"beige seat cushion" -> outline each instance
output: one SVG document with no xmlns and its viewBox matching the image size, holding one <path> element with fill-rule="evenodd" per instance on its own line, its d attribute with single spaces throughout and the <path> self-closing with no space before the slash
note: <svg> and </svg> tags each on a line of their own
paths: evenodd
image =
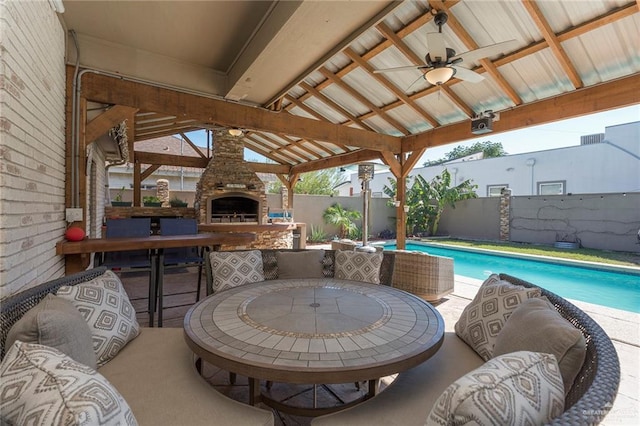
<svg viewBox="0 0 640 426">
<path fill-rule="evenodd" d="M 397 426 L 424 426 L 427 417 L 433 405 L 447 387 L 456 380 L 484 363 L 481 357 L 451 331 L 445 334 L 443 345 L 433 357 L 421 364 L 405 372 L 401 373 L 393 384 L 372 399 L 351 408 L 335 413 L 315 418 L 311 424 L 315 426 L 326 426 L 330 425 L 341 426 L 367 426 L 374 425 Z"/>
<path fill-rule="evenodd" d="M 522 303 L 512 314 L 497 337 L 494 349 L 494 356 L 520 351 L 529 351 L 553 354 L 556 358 L 563 378 L 565 395 L 569 392 L 574 380 L 581 368 L 586 355 L 586 342 L 583 333 L 562 317 L 550 302 L 544 297 L 530 299 Z"/>
<path fill-rule="evenodd" d="M 16 341 L 7 353 L 0 366 L 0 424 L 5 425 L 25 425 L 38 426 L 61 425 L 124 425 L 134 426 L 138 425 L 132 411 L 118 391 L 99 373 L 90 367 L 75 361 L 57 349 L 37 344 L 32 344 Z"/>
<path fill-rule="evenodd" d="M 310 250 L 299 252 L 285 252 L 277 251 L 276 256 L 278 268 L 278 279 L 284 279 L 315 278 L 324 278 L 323 269 L 323 261 L 325 254 L 324 250 Z"/>
<path fill-rule="evenodd" d="M 185 342 L 182 328 L 142 328 L 140 335 L 121 350 L 113 360 L 99 369 L 100 373 L 115 386 L 128 403 L 140 425 L 227 425 L 231 426 L 248 425 L 272 425 L 274 421 L 272 412 L 249 406 L 233 400 L 221 394 L 200 377 L 194 366 L 194 355 Z"/>
</svg>

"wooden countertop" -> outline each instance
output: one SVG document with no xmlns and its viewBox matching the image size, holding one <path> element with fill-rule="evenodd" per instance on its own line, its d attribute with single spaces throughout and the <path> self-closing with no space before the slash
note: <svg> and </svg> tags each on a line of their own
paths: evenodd
<svg viewBox="0 0 640 426">
<path fill-rule="evenodd" d="M 59 241 L 56 245 L 56 254 L 61 255 L 93 253 L 98 252 L 123 251 L 129 250 L 148 249 L 173 248 L 199 246 L 230 245 L 242 245 L 247 244 L 255 240 L 255 234 L 249 232 L 239 233 L 232 232 L 214 233 L 207 232 L 193 235 L 160 236 L 138 237 L 114 238 L 102 238 L 86 239 L 77 242 L 63 241 Z"/>
</svg>

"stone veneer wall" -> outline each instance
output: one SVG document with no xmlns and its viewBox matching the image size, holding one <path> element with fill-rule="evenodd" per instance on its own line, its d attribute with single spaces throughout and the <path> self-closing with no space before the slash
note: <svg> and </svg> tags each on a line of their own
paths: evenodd
<svg viewBox="0 0 640 426">
<path fill-rule="evenodd" d="M 2 164 L 0 171 L 0 276 L 0 298 L 5 298 L 13 294 L 64 274 L 64 258 L 55 254 L 55 243 L 62 239 L 66 228 L 65 209 L 65 32 L 49 1 L 1 1 L 0 6 L 0 75 L 0 157 Z"/>
<path fill-rule="evenodd" d="M 507 188 L 502 191 L 500 199 L 500 241 L 510 241 L 510 213 L 511 195 L 511 191 Z"/>
<path fill-rule="evenodd" d="M 242 193 L 259 198 L 261 212 L 258 218 L 258 224 L 267 223 L 267 215 L 268 209 L 264 184 L 259 178 L 256 173 L 247 166 L 244 161 L 244 146 L 240 138 L 231 136 L 226 130 L 214 131 L 213 155 L 196 187 L 195 201 L 197 218 L 200 223 L 208 223 L 207 217 L 208 205 L 210 198 L 231 193 Z M 227 188 L 226 184 L 240 184 L 244 184 L 255 189 L 235 188 Z M 217 189 L 219 183 L 226 189 Z"/>
<path fill-rule="evenodd" d="M 239 246 L 221 245 L 221 251 L 232 250 L 255 249 L 288 249 L 293 248 L 293 233 L 290 231 L 265 231 L 256 233 L 256 239 L 251 244 L 244 246 Z"/>
</svg>

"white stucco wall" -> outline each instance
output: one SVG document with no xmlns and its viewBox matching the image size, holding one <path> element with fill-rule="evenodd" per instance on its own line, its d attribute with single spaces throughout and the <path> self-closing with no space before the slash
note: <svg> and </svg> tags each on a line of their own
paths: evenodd
<svg viewBox="0 0 640 426">
<path fill-rule="evenodd" d="M 486 197 L 488 185 L 507 185 L 515 196 L 538 195 L 538 183 L 560 181 L 565 183 L 564 193 L 584 194 L 640 191 L 640 121 L 605 128 L 605 140 L 598 144 L 562 148 L 466 162 L 455 162 L 444 165 L 416 168 L 410 172 L 410 177 L 419 174 L 430 180 L 447 168 L 457 183 L 471 178 L 478 187 L 477 192 L 480 197 Z M 388 185 L 388 177 L 393 177 L 390 172 L 376 173 L 370 185 L 373 192 L 381 192 L 384 185 Z M 354 195 L 360 194 L 360 184 L 355 173 L 351 178 L 351 186 Z M 341 195 L 348 195 L 350 185 L 345 185 L 341 190 Z"/>
<path fill-rule="evenodd" d="M 64 56 L 66 35 L 55 13 L 48 1 L 5 1 L 0 4 L 0 113 L 0 297 L 4 298 L 23 289 L 62 275 L 65 271 L 63 258 L 55 255 L 55 245 L 63 236 L 65 229 L 65 65 Z"/>
</svg>

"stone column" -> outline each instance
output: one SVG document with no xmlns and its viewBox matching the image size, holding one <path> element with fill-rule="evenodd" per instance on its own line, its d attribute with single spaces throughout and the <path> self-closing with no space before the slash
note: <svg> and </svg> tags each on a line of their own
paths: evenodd
<svg viewBox="0 0 640 426">
<path fill-rule="evenodd" d="M 156 181 L 157 187 L 156 192 L 158 197 L 162 203 L 162 207 L 169 207 L 170 192 L 169 185 L 169 181 L 165 179 L 159 179 Z"/>
<path fill-rule="evenodd" d="M 288 208 L 288 190 L 285 185 L 282 185 L 281 190 L 281 208 L 286 209 Z"/>
<path fill-rule="evenodd" d="M 501 192 L 500 203 L 500 241 L 510 241 L 510 209 L 511 189 L 507 188 L 503 188 Z"/>
</svg>

